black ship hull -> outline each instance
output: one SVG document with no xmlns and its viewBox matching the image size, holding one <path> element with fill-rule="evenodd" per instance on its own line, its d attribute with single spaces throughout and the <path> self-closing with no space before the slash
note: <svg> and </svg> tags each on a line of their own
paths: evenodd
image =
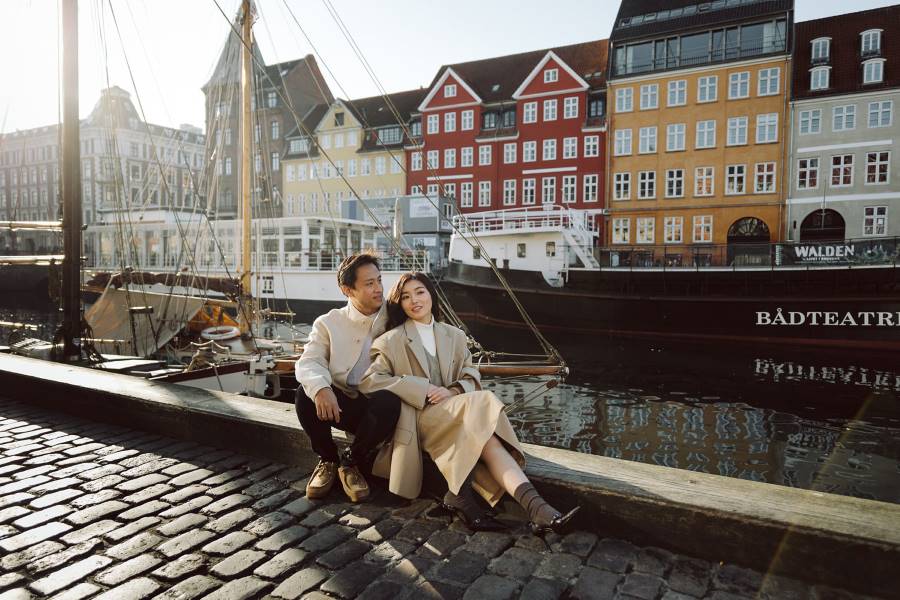
<svg viewBox="0 0 900 600">
<path fill-rule="evenodd" d="M 900 351 L 900 267 L 876 267 L 734 270 L 629 270 L 625 269 L 569 270 L 563 287 L 551 287 L 540 273 L 505 269 L 501 271 L 536 325 L 553 340 L 579 334 L 691 340 L 699 342 L 769 344 L 826 348 Z M 490 269 L 453 262 L 441 285 L 454 308 L 464 319 L 510 327 L 525 327 L 510 298 Z"/>
</svg>

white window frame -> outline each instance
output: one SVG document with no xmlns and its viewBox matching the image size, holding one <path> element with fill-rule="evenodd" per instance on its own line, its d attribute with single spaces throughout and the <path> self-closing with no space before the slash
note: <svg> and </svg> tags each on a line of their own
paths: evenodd
<svg viewBox="0 0 900 600">
<path fill-rule="evenodd" d="M 470 109 L 461 112 L 460 124 L 462 131 L 468 131 L 474 129 L 474 110 Z"/>
<path fill-rule="evenodd" d="M 523 124 L 537 123 L 537 104 L 536 100 L 531 102 L 526 102 L 523 106 Z"/>
<path fill-rule="evenodd" d="M 732 164 L 726 166 L 725 171 L 726 175 L 725 180 L 725 196 L 746 195 L 747 191 L 746 184 L 746 164 Z"/>
<path fill-rule="evenodd" d="M 503 181 L 503 206 L 514 206 L 516 203 L 516 179 L 508 179 Z"/>
<path fill-rule="evenodd" d="M 479 166 L 487 166 L 492 164 L 492 146 L 488 144 L 478 145 L 478 162 Z"/>
<path fill-rule="evenodd" d="M 474 167 L 474 148 L 470 146 L 461 148 L 460 153 L 460 167 Z"/>
<path fill-rule="evenodd" d="M 543 73 L 544 83 L 553 83 L 558 82 L 559 78 L 559 72 L 558 68 L 547 68 Z"/>
<path fill-rule="evenodd" d="M 517 149 L 518 145 L 516 142 L 504 143 L 504 153 L 503 151 L 504 159 L 504 164 L 513 164 L 517 162 Z"/>
<path fill-rule="evenodd" d="M 729 76 L 729 82 L 728 99 L 731 100 L 745 99 L 750 97 L 750 71 L 740 71 L 742 72 L 731 73 Z"/>
<path fill-rule="evenodd" d="M 700 166 L 695 168 L 694 173 L 694 197 L 710 197 L 715 195 L 715 168 L 712 166 Z M 708 183 L 709 192 L 704 193 L 702 190 L 701 183 Z"/>
<path fill-rule="evenodd" d="M 863 62 L 863 84 L 866 85 L 878 83 L 882 83 L 884 80 L 884 67 L 885 59 L 881 58 L 871 59 Z"/>
<path fill-rule="evenodd" d="M 612 244 L 630 244 L 630 217 L 621 217 L 612 219 Z"/>
<path fill-rule="evenodd" d="M 523 162 L 537 162 L 537 141 L 527 141 L 523 143 L 523 153 L 522 151 L 523 159 L 522 157 Z"/>
<path fill-rule="evenodd" d="M 667 126 L 666 145 L 666 152 L 672 152 L 685 151 L 686 147 L 686 123 L 674 123 Z"/>
<path fill-rule="evenodd" d="M 893 122 L 893 100 L 882 101 L 870 102 L 868 105 L 868 116 L 867 123 L 869 128 L 875 128 L 890 127 Z M 886 123 L 883 119 L 885 113 L 887 113 L 887 120 Z M 875 117 L 875 123 L 873 126 L 873 114 Z"/>
<path fill-rule="evenodd" d="M 489 207 L 491 206 L 491 181 L 479 181 L 478 198 L 478 206 L 482 208 Z"/>
<path fill-rule="evenodd" d="M 435 170 L 440 168 L 440 163 L 439 165 L 440 158 L 438 150 L 428 150 L 426 156 L 426 170 Z M 368 175 L 367 169 L 364 166 L 362 175 Z M 368 161 L 364 159 L 363 165 L 368 165 Z"/>
<path fill-rule="evenodd" d="M 613 199 L 617 201 L 625 201 L 631 199 L 631 172 L 619 172 L 614 174 Z"/>
<path fill-rule="evenodd" d="M 430 114 L 427 118 L 427 134 L 438 134 L 440 126 L 440 114 Z"/>
<path fill-rule="evenodd" d="M 578 159 L 578 137 L 567 137 L 563 139 L 563 159 Z"/>
<path fill-rule="evenodd" d="M 756 126 L 756 144 L 778 143 L 778 113 L 765 113 L 757 115 Z"/>
<path fill-rule="evenodd" d="M 651 244 L 655 243 L 655 217 L 636 217 L 636 244 Z"/>
<path fill-rule="evenodd" d="M 542 160 L 545 161 L 556 160 L 557 156 L 557 146 L 556 139 L 545 139 L 542 143 Z"/>
<path fill-rule="evenodd" d="M 855 155 L 851 153 L 847 154 L 831 155 L 829 186 L 832 188 L 841 188 L 852 187 L 854 179 L 855 163 Z M 849 180 L 844 184 L 845 175 L 849 175 Z M 836 174 L 838 179 L 839 183 L 835 184 L 835 180 Z M 837 164 L 835 164 L 835 159 L 839 159 Z"/>
<path fill-rule="evenodd" d="M 726 146 L 739 146 L 748 144 L 748 137 L 749 119 L 745 116 L 733 117 L 728 119 L 727 125 Z"/>
<path fill-rule="evenodd" d="M 460 206 L 463 208 L 473 208 L 473 182 L 462 182 L 460 185 L 461 189 L 460 200 Z"/>
<path fill-rule="evenodd" d="M 704 120 L 696 122 L 695 149 L 707 149 L 716 147 L 716 120 Z"/>
<path fill-rule="evenodd" d="M 871 237 L 886 236 L 888 232 L 888 205 L 880 205 L 878 206 L 868 206 L 864 207 L 864 214 L 862 235 L 865 237 Z"/>
<path fill-rule="evenodd" d="M 640 200 L 656 199 L 656 171 L 638 171 L 637 192 L 637 199 Z"/>
<path fill-rule="evenodd" d="M 642 127 L 639 131 L 639 154 L 652 154 L 657 152 L 657 126 L 651 126 L 649 127 Z"/>
<path fill-rule="evenodd" d="M 548 99 L 543 101 L 543 120 L 544 122 L 557 120 L 558 116 L 558 101 L 555 99 Z"/>
<path fill-rule="evenodd" d="M 668 216 L 664 218 L 664 244 L 683 244 L 683 217 L 679 216 Z"/>
<path fill-rule="evenodd" d="M 456 168 L 456 148 L 445 148 L 444 151 L 444 169 L 451 169 Z"/>
<path fill-rule="evenodd" d="M 584 142 L 583 157 L 587 158 L 599 156 L 599 135 L 590 135 L 584 137 Z"/>
<path fill-rule="evenodd" d="M 667 85 L 667 107 L 685 106 L 687 102 L 687 79 L 669 81 Z"/>
<path fill-rule="evenodd" d="M 717 102 L 718 75 L 711 75 L 709 76 L 701 77 L 698 79 L 697 90 L 697 102 L 702 103 Z"/>
<path fill-rule="evenodd" d="M 813 60 L 818 59 L 830 59 L 830 49 L 831 37 L 824 37 L 822 38 L 817 38 L 811 41 L 811 57 Z"/>
<path fill-rule="evenodd" d="M 831 66 L 819 66 L 810 69 L 810 90 L 812 91 L 828 89 L 830 85 L 830 76 Z"/>
<path fill-rule="evenodd" d="M 555 176 L 549 176 L 547 177 L 542 177 L 541 184 L 541 204 L 556 204 L 556 194 L 557 188 Z"/>
<path fill-rule="evenodd" d="M 813 190 L 818 189 L 820 177 L 820 161 L 819 157 L 806 157 L 797 160 L 797 183 L 796 181 L 797 190 Z M 814 178 L 815 186 L 810 183 Z"/>
<path fill-rule="evenodd" d="M 890 182 L 890 173 L 891 151 L 881 150 L 866 153 L 866 178 L 865 185 L 872 186 L 888 185 Z M 876 181 L 870 182 L 869 178 L 870 166 L 876 166 Z M 880 168 L 884 164 L 884 172 L 885 178 L 883 182 L 877 180 L 880 175 Z M 881 158 L 884 154 L 888 155 L 886 161 L 882 161 Z M 874 162 L 871 160 L 874 155 L 876 158 Z"/>
<path fill-rule="evenodd" d="M 585 174 L 583 177 L 583 203 L 594 203 L 599 201 L 599 174 Z"/>
<path fill-rule="evenodd" d="M 777 163 L 769 160 L 768 162 L 756 163 L 754 167 L 754 194 L 769 194 L 776 193 L 777 189 Z M 771 174 L 771 185 L 766 187 L 767 178 Z"/>
<path fill-rule="evenodd" d="M 816 135 L 821 133 L 821 122 L 822 110 L 820 109 L 799 110 L 798 127 L 798 132 L 800 136 L 809 135 Z"/>
<path fill-rule="evenodd" d="M 650 84 L 645 84 L 640 86 L 640 110 L 651 110 L 659 108 L 659 101 L 658 84 L 654 83 Z"/>
<path fill-rule="evenodd" d="M 564 115 L 563 116 L 564 119 L 574 119 L 578 117 L 579 109 L 579 98 L 576 96 L 573 96 L 564 98 L 563 111 Z"/>
<path fill-rule="evenodd" d="M 832 132 L 853 130 L 856 128 L 856 104 L 836 106 L 832 108 Z"/>
<path fill-rule="evenodd" d="M 614 156 L 627 156 L 632 154 L 632 129 L 617 129 L 614 134 Z"/>
<path fill-rule="evenodd" d="M 757 95 L 761 97 L 777 95 L 780 93 L 780 75 L 781 71 L 780 67 L 771 67 L 758 70 L 758 84 Z"/>
<path fill-rule="evenodd" d="M 522 205 L 534 205 L 536 202 L 536 178 L 527 178 L 522 180 L 522 188 L 523 192 L 522 201 Z"/>
<path fill-rule="evenodd" d="M 712 243 L 713 239 L 713 215 L 698 215 L 693 217 L 693 226 L 692 231 L 693 243 Z M 701 234 L 698 239 L 698 227 Z"/>
<path fill-rule="evenodd" d="M 562 175 L 561 202 L 563 204 L 574 204 L 577 200 L 577 175 Z"/>
<path fill-rule="evenodd" d="M 447 133 L 456 132 L 456 112 L 452 111 L 444 113 L 444 131 Z"/>
<path fill-rule="evenodd" d="M 668 169 L 666 172 L 666 179 L 665 198 L 683 198 L 685 194 L 684 192 L 685 182 L 685 170 L 680 168 L 675 169 Z M 678 191 L 678 187 L 680 184 L 680 194 Z"/>
<path fill-rule="evenodd" d="M 870 29 L 860 33 L 860 50 L 863 55 L 868 51 L 881 51 L 881 37 L 882 29 Z"/>
<path fill-rule="evenodd" d="M 620 88 L 616 90 L 615 104 L 616 112 L 617 113 L 633 112 L 633 88 L 629 87 L 627 88 Z"/>
</svg>

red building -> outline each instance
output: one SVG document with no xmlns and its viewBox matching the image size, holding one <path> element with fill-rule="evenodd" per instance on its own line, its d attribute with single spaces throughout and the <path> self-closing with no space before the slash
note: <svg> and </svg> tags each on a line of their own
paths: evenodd
<svg viewBox="0 0 900 600">
<path fill-rule="evenodd" d="M 440 69 L 411 124 L 417 145 L 408 146 L 407 193 L 443 194 L 454 197 L 460 212 L 467 213 L 555 204 L 600 213 L 606 207 L 605 191 L 606 140 L 605 97 L 608 40 L 600 40 L 562 47 L 445 66 Z"/>
</svg>

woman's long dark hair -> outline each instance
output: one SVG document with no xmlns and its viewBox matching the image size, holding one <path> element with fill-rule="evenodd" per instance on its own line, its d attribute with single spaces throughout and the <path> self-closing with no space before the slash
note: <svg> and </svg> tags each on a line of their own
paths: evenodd
<svg viewBox="0 0 900 600">
<path fill-rule="evenodd" d="M 390 291 L 387 300 L 387 312 L 388 316 L 387 331 L 405 323 L 409 318 L 404 311 L 401 305 L 401 298 L 404 286 L 411 281 L 418 281 L 422 283 L 430 295 L 432 300 L 432 315 L 434 320 L 442 320 L 442 313 L 435 287 L 430 279 L 426 274 L 416 271 L 404 273 Z"/>
</svg>

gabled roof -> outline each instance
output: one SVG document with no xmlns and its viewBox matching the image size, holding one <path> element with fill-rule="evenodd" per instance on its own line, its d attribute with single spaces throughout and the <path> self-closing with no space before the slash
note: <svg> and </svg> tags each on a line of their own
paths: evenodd
<svg viewBox="0 0 900 600">
<path fill-rule="evenodd" d="M 432 90 L 444 76 L 449 67 L 482 99 L 484 104 L 511 100 L 514 93 L 533 70 L 545 57 L 549 51 L 553 52 L 577 74 L 587 82 L 591 89 L 603 89 L 606 84 L 606 71 L 608 47 L 608 40 L 599 40 L 565 46 L 442 66 L 427 89 Z"/>
<path fill-rule="evenodd" d="M 397 119 L 382 95 L 358 99 L 343 102 L 364 127 L 380 127 L 398 124 Z M 416 109 L 429 90 L 419 89 L 388 94 L 388 97 L 398 113 L 404 124 L 408 123 L 410 116 Z"/>
<path fill-rule="evenodd" d="M 896 26 L 900 21 L 900 5 L 885 7 L 797 23 L 795 29 L 795 49 L 793 59 L 793 99 L 799 99 L 867 92 L 880 89 L 900 87 L 900 31 Z M 871 29 L 883 29 L 880 56 L 874 58 L 884 58 L 884 82 L 863 85 L 863 58 L 861 54 L 861 33 Z M 821 66 L 831 66 L 828 90 L 810 90 L 812 61 L 811 41 L 825 37 L 830 38 L 830 60 Z"/>
<path fill-rule="evenodd" d="M 299 137 L 306 137 L 307 133 L 314 134 L 319 124 L 330 108 L 329 104 L 322 103 L 313 106 L 302 116 L 301 121 L 303 127 L 296 125 L 289 131 L 285 137 L 287 139 Z"/>
</svg>

